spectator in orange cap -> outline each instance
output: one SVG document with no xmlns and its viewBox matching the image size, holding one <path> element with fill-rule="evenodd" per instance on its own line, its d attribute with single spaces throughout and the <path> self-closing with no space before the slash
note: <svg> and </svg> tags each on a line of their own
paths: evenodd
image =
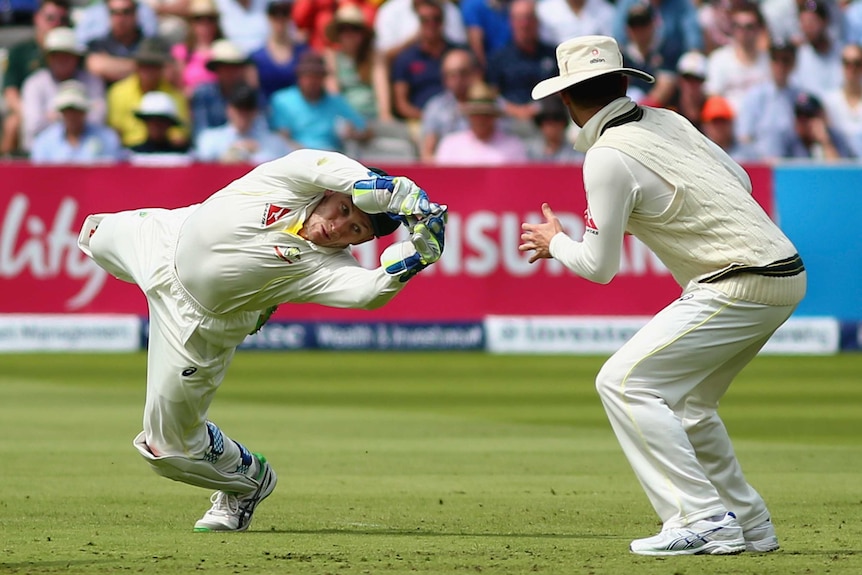
<svg viewBox="0 0 862 575">
<path fill-rule="evenodd" d="M 735 137 L 734 128 L 735 114 L 728 100 L 720 96 L 710 96 L 706 101 L 701 112 L 702 130 L 707 137 L 717 144 L 737 162 L 751 161 L 756 159 L 751 149 L 740 144 Z"/>
</svg>

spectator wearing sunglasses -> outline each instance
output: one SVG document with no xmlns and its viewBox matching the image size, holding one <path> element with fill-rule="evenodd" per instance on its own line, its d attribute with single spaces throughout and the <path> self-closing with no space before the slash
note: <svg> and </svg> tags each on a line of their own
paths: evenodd
<svg viewBox="0 0 862 575">
<path fill-rule="evenodd" d="M 745 95 L 735 121 L 735 129 L 738 140 L 743 144 L 751 147 L 759 160 L 770 161 L 782 157 L 782 141 L 785 135 L 794 130 L 794 103 L 801 91 L 791 80 L 796 61 L 796 46 L 788 42 L 776 41 L 769 47 L 770 63 L 770 74 L 766 81 L 751 88 Z"/>
<path fill-rule="evenodd" d="M 794 73 L 794 81 L 804 90 L 821 98 L 827 93 L 840 88 L 842 83 L 842 45 L 833 39 L 829 31 L 830 21 L 830 11 L 826 3 L 821 0 L 805 0 L 799 10 L 799 25 L 804 39 L 798 48 L 796 69 Z"/>
<path fill-rule="evenodd" d="M 115 82 L 124 79 L 136 71 L 136 64 L 134 56 L 141 42 L 146 36 L 138 20 L 138 3 L 134 0 L 107 0 L 107 6 L 110 17 L 110 29 L 106 35 L 91 41 L 87 45 L 86 69 L 100 78 L 109 86 Z"/>
<path fill-rule="evenodd" d="M 742 99 L 747 90 L 769 78 L 770 70 L 770 61 L 767 49 L 762 47 L 762 39 L 765 32 L 765 22 L 757 5 L 753 3 L 743 3 L 732 8 L 730 13 L 732 30 L 732 38 L 728 44 L 713 51 L 709 56 L 705 90 L 710 95 L 718 95 L 727 99 L 736 113 L 740 112 Z"/>
<path fill-rule="evenodd" d="M 858 44 L 847 44 L 842 51 L 843 83 L 841 87 L 826 94 L 823 101 L 830 127 L 842 134 L 852 149 L 856 157 L 862 157 L 862 47 Z"/>
</svg>

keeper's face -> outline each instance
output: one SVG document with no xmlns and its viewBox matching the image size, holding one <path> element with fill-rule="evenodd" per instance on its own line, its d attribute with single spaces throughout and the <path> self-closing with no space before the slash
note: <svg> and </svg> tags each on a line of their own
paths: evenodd
<svg viewBox="0 0 862 575">
<path fill-rule="evenodd" d="M 373 238 L 373 231 L 370 218 L 367 214 L 354 206 L 352 199 L 349 195 L 331 191 L 327 191 L 322 199 L 307 218 L 299 232 L 300 236 L 318 246 L 336 248 L 342 248 L 363 243 Z"/>
</svg>

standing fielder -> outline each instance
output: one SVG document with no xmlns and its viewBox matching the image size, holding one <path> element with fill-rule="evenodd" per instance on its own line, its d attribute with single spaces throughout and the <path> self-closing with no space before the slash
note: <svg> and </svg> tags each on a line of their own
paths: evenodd
<svg viewBox="0 0 862 575">
<path fill-rule="evenodd" d="M 530 262 L 553 257 L 580 276 L 607 284 L 619 270 L 623 236 L 627 231 L 642 241 L 660 258 L 683 289 L 683 295 L 665 308 L 607 361 L 597 376 L 596 386 L 615 433 L 635 473 L 664 525 L 660 534 L 631 542 L 630 551 L 645 555 L 730 554 L 744 551 L 769 552 L 780 547 L 766 506 L 760 495 L 746 482 L 716 407 L 733 379 L 794 310 L 806 291 L 806 273 L 795 248 L 751 196 L 751 182 L 745 171 L 680 115 L 668 110 L 640 107 L 625 96 L 628 74 L 652 81 L 650 74 L 624 67 L 616 41 L 604 36 L 585 36 L 564 42 L 556 48 L 560 75 L 535 85 L 531 96 L 537 100 L 558 92 L 580 130 L 575 147 L 586 154 L 582 169 L 588 205 L 586 231 L 580 242 L 566 235 L 549 205 L 543 204 L 544 224 L 523 224 L 520 250 L 532 252 Z"/>
<path fill-rule="evenodd" d="M 248 528 L 256 505 L 274 490 L 277 477 L 267 459 L 227 436 L 207 418 L 208 407 L 238 346 L 248 334 L 259 330 L 278 304 L 312 302 L 334 307 L 371 309 L 384 305 L 404 287 L 406 281 L 442 255 L 446 208 L 430 202 L 425 192 L 407 178 L 382 176 L 339 153 L 304 149 L 259 166 L 199 204 L 172 210 L 153 208 L 87 216 L 79 237 L 79 248 L 117 278 L 137 284 L 147 296 L 150 324 L 144 428 L 133 444 L 158 475 L 214 491 L 211 509 L 195 524 L 194 531 L 242 531 Z M 360 267 L 348 247 L 394 232 L 401 221 L 410 228 L 410 240 L 393 244 L 381 253 L 381 267 L 371 270 Z"/>
</svg>

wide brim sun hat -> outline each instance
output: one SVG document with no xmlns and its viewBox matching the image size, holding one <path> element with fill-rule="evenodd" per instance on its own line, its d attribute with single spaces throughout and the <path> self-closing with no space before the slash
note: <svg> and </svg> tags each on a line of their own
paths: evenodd
<svg viewBox="0 0 862 575">
<path fill-rule="evenodd" d="M 542 81 L 533 88 L 531 96 L 536 101 L 582 82 L 607 74 L 619 73 L 639 78 L 650 83 L 656 81 L 653 76 L 640 70 L 623 66 L 622 55 L 616 40 L 610 37 L 594 35 L 577 37 L 559 44 L 556 50 L 559 75 Z"/>
</svg>

